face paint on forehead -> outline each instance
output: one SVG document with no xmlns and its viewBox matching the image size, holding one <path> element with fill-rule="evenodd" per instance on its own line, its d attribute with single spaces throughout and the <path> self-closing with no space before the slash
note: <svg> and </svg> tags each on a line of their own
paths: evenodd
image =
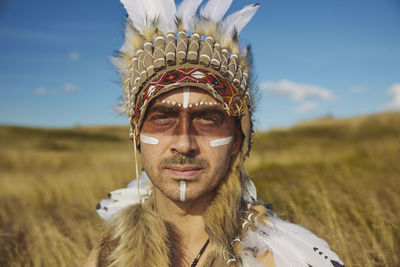
<svg viewBox="0 0 400 267">
<path fill-rule="evenodd" d="M 204 101 L 200 102 L 197 102 L 192 104 L 188 104 L 186 108 L 192 108 L 194 106 L 196 107 L 204 105 L 209 106 L 218 105 L 222 105 L 219 102 L 215 101 L 213 102 L 209 101 L 205 102 L 207 101 L 202 102 Z M 184 104 L 176 102 L 177 101 L 163 100 L 162 99 L 161 103 L 171 105 L 173 106 L 184 107 L 185 109 Z"/>
<path fill-rule="evenodd" d="M 230 136 L 229 137 L 217 139 L 210 141 L 210 146 L 212 147 L 216 147 L 224 145 L 226 145 L 232 142 L 233 138 L 234 137 Z"/>
<path fill-rule="evenodd" d="M 187 108 L 188 106 L 190 95 L 190 88 L 184 88 L 183 91 L 183 108 Z"/>
<path fill-rule="evenodd" d="M 155 145 L 159 143 L 159 140 L 156 138 L 144 135 L 145 134 L 140 134 L 140 141 L 146 144 L 148 144 Z"/>
<path fill-rule="evenodd" d="M 190 103 L 190 88 L 188 87 L 184 87 L 186 88 L 183 88 L 182 98 L 182 102 L 177 102 L 176 100 L 164 99 L 160 101 L 159 99 L 158 101 L 164 104 L 166 104 L 179 107 L 183 107 L 184 109 L 188 108 L 197 107 L 204 105 L 206 106 L 219 105 L 223 105 L 217 101 L 201 101 L 194 103 Z"/>
</svg>

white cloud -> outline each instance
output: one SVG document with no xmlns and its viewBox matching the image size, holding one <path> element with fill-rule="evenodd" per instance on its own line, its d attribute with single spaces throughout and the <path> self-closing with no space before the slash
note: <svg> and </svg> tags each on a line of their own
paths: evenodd
<svg viewBox="0 0 400 267">
<path fill-rule="evenodd" d="M 306 102 L 300 105 L 296 108 L 296 112 L 299 113 L 305 113 L 314 109 L 318 107 L 318 103 L 310 101 L 309 101 L 307 102 Z"/>
<path fill-rule="evenodd" d="M 80 54 L 77 52 L 72 51 L 72 52 L 69 53 L 68 56 L 71 61 L 78 61 L 80 58 Z"/>
<path fill-rule="evenodd" d="M 43 86 L 41 86 L 39 87 L 34 89 L 33 92 L 34 94 L 39 95 L 44 95 L 48 93 L 49 92 L 47 88 Z"/>
<path fill-rule="evenodd" d="M 61 89 L 62 91 L 69 92 L 75 92 L 80 90 L 81 89 L 77 86 L 71 83 L 66 83 L 66 85 L 65 83 Z"/>
<path fill-rule="evenodd" d="M 262 90 L 269 91 L 275 94 L 280 95 L 286 96 L 295 101 L 300 101 L 312 98 L 316 98 L 324 100 L 331 100 L 335 97 L 329 89 L 314 85 L 297 83 L 287 80 L 281 80 L 277 82 L 267 81 L 260 84 L 260 87 Z"/>
<path fill-rule="evenodd" d="M 354 86 L 350 86 L 349 89 L 352 93 L 356 93 L 355 94 L 364 92 L 366 89 L 365 87 L 358 85 L 352 85 Z"/>
<path fill-rule="evenodd" d="M 395 83 L 389 88 L 387 92 L 390 97 L 392 98 L 390 102 L 384 106 L 383 110 L 386 111 L 400 111 L 400 83 Z"/>
</svg>

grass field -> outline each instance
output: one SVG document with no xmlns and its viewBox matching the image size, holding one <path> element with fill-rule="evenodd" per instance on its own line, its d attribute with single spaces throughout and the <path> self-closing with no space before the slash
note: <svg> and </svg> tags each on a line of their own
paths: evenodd
<svg viewBox="0 0 400 267">
<path fill-rule="evenodd" d="M 306 227 L 328 241 L 332 247 L 348 266 L 400 266 L 400 160 L 400 113 L 391 113 L 339 120 L 328 118 L 304 123 L 289 129 L 257 133 L 252 154 L 247 163 L 247 167 L 256 184 L 260 198 L 272 204 L 276 213 L 282 217 Z M 134 176 L 132 145 L 127 137 L 128 131 L 127 127 L 83 127 L 67 129 L 38 129 L 2 126 L 0 130 L 0 266 L 80 266 L 98 238 L 97 232 L 101 221 L 95 213 L 95 205 L 101 199 L 106 197 L 107 192 L 125 186 Z"/>
</svg>

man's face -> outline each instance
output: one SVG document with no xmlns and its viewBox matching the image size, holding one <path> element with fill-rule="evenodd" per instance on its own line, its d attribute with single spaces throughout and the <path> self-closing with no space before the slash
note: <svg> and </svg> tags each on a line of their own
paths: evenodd
<svg viewBox="0 0 400 267">
<path fill-rule="evenodd" d="M 141 161 L 143 167 L 149 176 L 154 186 L 170 199 L 174 201 L 180 201 L 180 187 L 181 181 L 185 181 L 186 185 L 185 196 L 185 201 L 195 200 L 204 195 L 213 192 L 220 181 L 226 175 L 231 161 L 232 155 L 238 152 L 240 145 L 239 133 L 235 133 L 236 128 L 234 119 L 228 116 L 221 105 L 209 94 L 203 90 L 190 87 L 184 87 L 164 94 L 155 99 L 149 107 L 140 133 Z"/>
</svg>

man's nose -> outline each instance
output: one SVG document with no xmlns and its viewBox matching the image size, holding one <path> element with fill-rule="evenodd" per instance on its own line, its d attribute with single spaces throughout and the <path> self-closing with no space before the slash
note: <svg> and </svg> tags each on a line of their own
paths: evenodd
<svg viewBox="0 0 400 267">
<path fill-rule="evenodd" d="M 174 135 L 174 139 L 171 148 L 172 152 L 177 153 L 184 155 L 191 156 L 195 156 L 199 151 L 199 149 L 194 131 L 189 116 L 181 116 L 175 130 Z"/>
</svg>

